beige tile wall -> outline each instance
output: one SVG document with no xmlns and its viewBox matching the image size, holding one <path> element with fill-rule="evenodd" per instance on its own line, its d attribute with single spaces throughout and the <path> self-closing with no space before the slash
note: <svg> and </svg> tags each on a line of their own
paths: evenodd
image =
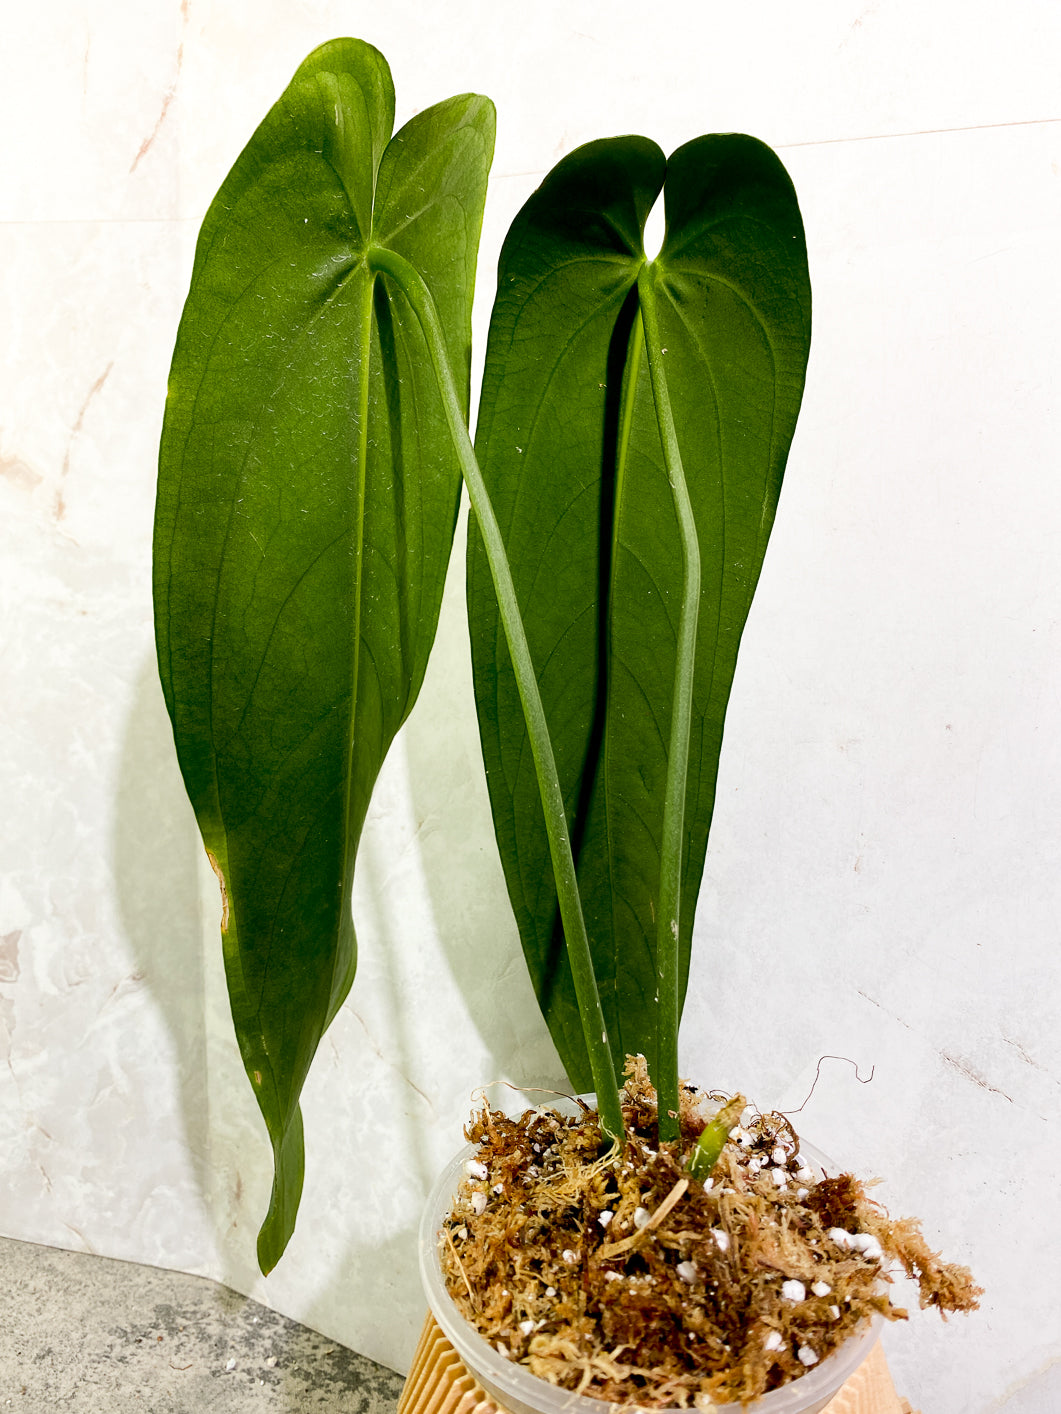
<svg viewBox="0 0 1061 1414">
<path fill-rule="evenodd" d="M 1061 855 L 1058 7 L 1053 2 L 342 4 L 338 0 L 36 0 L 7 14 L 0 58 L 0 1229 L 12 1236 L 215 1275 L 399 1367 L 410 1355 L 422 1315 L 413 1233 L 433 1169 L 457 1143 L 472 1091 L 510 1077 L 527 1084 L 560 1081 L 523 972 L 493 856 L 468 680 L 458 562 L 418 711 L 387 766 L 363 846 L 357 893 L 362 972 L 318 1059 L 305 1099 L 310 1171 L 296 1240 L 267 1283 L 255 1276 L 254 1234 L 268 1191 L 268 1153 L 228 1026 L 216 931 L 216 892 L 177 775 L 152 657 L 149 575 L 154 463 L 171 348 L 198 222 L 232 159 L 304 53 L 345 31 L 375 42 L 392 62 L 399 119 L 454 91 L 478 89 L 499 103 L 499 141 L 481 258 L 479 351 L 508 220 L 546 169 L 578 142 L 643 130 L 669 149 L 705 130 L 750 130 L 780 148 L 805 209 L 817 329 L 803 417 L 736 684 L 686 1014 L 683 1068 L 701 1081 L 795 1108 L 830 1055 L 801 1121 L 820 1146 L 871 1174 L 894 1211 L 918 1212 L 947 1254 L 972 1262 L 989 1291 L 983 1314 L 945 1327 L 928 1315 L 889 1334 L 898 1388 L 932 1414 L 1046 1410 L 1061 1404 L 1057 882 Z"/>
</svg>

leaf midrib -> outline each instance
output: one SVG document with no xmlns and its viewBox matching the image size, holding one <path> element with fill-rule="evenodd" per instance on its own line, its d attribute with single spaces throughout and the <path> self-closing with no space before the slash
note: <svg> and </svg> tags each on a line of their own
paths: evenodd
<svg viewBox="0 0 1061 1414">
<path fill-rule="evenodd" d="M 612 606 L 615 595 L 615 580 L 618 572 L 619 528 L 623 511 L 622 505 L 627 485 L 627 474 L 644 335 L 639 306 L 634 317 L 634 330 L 624 368 L 621 409 L 621 426 L 616 455 L 615 484 L 606 622 L 603 692 L 609 693 L 613 675 Z M 611 967 L 609 973 L 609 989 L 613 1003 L 617 993 L 617 978 L 619 969 L 617 903 L 613 872 L 614 846 L 609 762 L 612 734 L 606 730 L 603 734 L 602 757 L 599 766 L 603 781 L 608 883 L 611 916 L 609 934 L 611 942 Z M 617 1015 L 614 1024 L 620 1053 L 625 1055 L 621 1015 Z M 605 706 L 605 725 L 610 717 Z"/>
</svg>

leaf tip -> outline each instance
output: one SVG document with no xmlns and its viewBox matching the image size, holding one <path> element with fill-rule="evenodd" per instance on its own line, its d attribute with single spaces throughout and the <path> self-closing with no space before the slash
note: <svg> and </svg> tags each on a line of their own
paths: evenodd
<svg viewBox="0 0 1061 1414">
<path fill-rule="evenodd" d="M 286 1126 L 278 1131 L 270 1127 L 274 1153 L 274 1174 L 269 1208 L 258 1235 L 257 1244 L 257 1259 L 262 1274 L 267 1276 L 280 1260 L 293 1234 L 302 1191 L 304 1175 L 304 1144 L 301 1112 L 296 1105 Z"/>
</svg>

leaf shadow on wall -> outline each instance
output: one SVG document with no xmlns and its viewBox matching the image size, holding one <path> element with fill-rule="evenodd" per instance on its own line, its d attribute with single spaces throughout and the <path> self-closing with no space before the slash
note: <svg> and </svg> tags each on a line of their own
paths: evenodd
<svg viewBox="0 0 1061 1414">
<path fill-rule="evenodd" d="M 270 1171 L 268 1143 L 238 1052 L 228 1010 L 217 913 L 212 912 L 213 879 L 206 875 L 201 841 L 178 768 L 170 726 L 153 657 L 138 674 L 126 728 L 117 785 L 112 845 L 115 886 L 122 923 L 141 973 L 165 1021 L 172 1049 L 159 1063 L 172 1067 L 182 1135 L 179 1144 L 189 1157 L 205 1221 L 213 1231 L 218 1269 L 209 1273 L 225 1285 L 269 1302 L 270 1287 L 261 1288 L 255 1257 L 255 1232 L 267 1201 Z M 358 1322 L 408 1320 L 410 1327 L 405 1339 L 411 1354 L 420 1313 L 414 1222 L 382 1243 L 367 1224 L 340 1261 L 321 1262 L 314 1250 L 311 1229 L 299 1232 L 285 1265 L 298 1282 L 297 1268 L 309 1264 L 314 1272 L 313 1297 L 300 1318 L 358 1348 Z M 213 1252 L 159 1253 L 163 1264 L 181 1261 L 199 1270 L 216 1266 Z M 283 1306 L 282 1288 L 274 1284 L 271 1295 Z M 178 1192 L 174 1204 L 189 1201 Z M 313 1148 L 323 1140 L 313 1132 Z"/>
<path fill-rule="evenodd" d="M 114 878 L 121 919 L 141 973 L 163 1015 L 172 1043 L 184 1136 L 200 1190 L 206 1197 L 205 1167 L 209 1150 L 207 1044 L 197 858 L 198 836 L 177 765 L 171 731 L 153 657 L 140 670 L 126 727 L 117 783 L 112 841 Z"/>
<path fill-rule="evenodd" d="M 113 872 L 121 920 L 137 963 L 166 1023 L 182 1138 L 221 1269 L 211 1274 L 238 1291 L 257 1287 L 254 1235 L 268 1195 L 269 1159 L 264 1133 L 238 1054 L 227 1008 L 213 881 L 205 872 L 201 842 L 178 769 L 169 721 L 152 656 L 139 672 L 124 736 L 112 836 Z M 440 948 L 490 1061 L 468 1076 L 468 1091 L 504 1076 L 525 1087 L 568 1088 L 527 974 L 494 843 L 472 698 L 463 588 L 463 534 L 459 531 L 438 638 L 421 699 L 401 735 L 421 868 Z M 397 1365 L 415 1343 L 421 1312 L 414 1221 L 383 1239 L 366 1228 L 315 1277 L 313 1297 L 302 1318 L 358 1348 L 357 1319 L 392 1326 L 385 1351 L 368 1351 Z M 415 1024 L 416 1008 L 432 1004 L 429 993 L 406 998 L 395 919 L 401 914 L 401 899 L 378 898 L 378 917 L 362 913 L 357 926 L 379 933 L 377 952 L 384 975 L 376 979 L 394 1013 L 382 1030 L 398 1034 L 394 1067 L 405 1076 L 415 1064 L 404 1029 Z M 405 1146 L 424 1194 L 434 1178 L 431 1158 L 407 1096 Z M 365 839 L 358 865 L 369 897 L 384 887 L 386 875 Z M 287 1265 L 315 1260 L 297 1234 Z M 189 1256 L 188 1266 L 212 1266 L 213 1253 Z M 357 979 L 345 1009 L 359 1010 Z M 495 1087 L 490 1097 L 503 1104 L 513 1097 Z"/>
<path fill-rule="evenodd" d="M 509 1076 L 521 1087 L 568 1090 L 568 1083 L 536 1000 L 523 957 L 495 843 L 475 715 L 464 591 L 466 522 L 463 514 L 458 525 L 436 640 L 421 696 L 402 733 L 423 875 L 430 899 L 440 945 L 472 1020 L 493 1061 L 492 1074 L 471 1078 L 474 1085 Z M 505 1106 L 505 1096 L 495 1091 L 491 1100 Z"/>
<path fill-rule="evenodd" d="M 170 1245 L 157 1255 L 161 1264 L 203 1271 L 235 1290 L 249 1292 L 259 1279 L 255 1250 L 256 1226 L 267 1206 L 270 1172 L 268 1142 L 236 1046 L 225 987 L 220 932 L 220 902 L 178 767 L 170 724 L 153 655 L 139 673 L 127 722 L 117 784 L 112 842 L 115 891 L 122 922 L 139 969 L 165 1022 L 171 1044 L 167 1055 L 143 1060 L 163 1065 L 174 1075 L 171 1084 L 183 1135 L 173 1144 L 191 1166 L 199 1207 L 193 1211 L 186 1187 L 171 1194 L 179 1227 L 197 1235 L 180 1248 Z M 202 1228 L 214 1236 L 208 1250 Z"/>
</svg>

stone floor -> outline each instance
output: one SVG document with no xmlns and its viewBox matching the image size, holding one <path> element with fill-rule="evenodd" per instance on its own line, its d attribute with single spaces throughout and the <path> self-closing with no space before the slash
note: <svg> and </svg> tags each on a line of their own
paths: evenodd
<svg viewBox="0 0 1061 1414">
<path fill-rule="evenodd" d="M 203 1278 L 0 1238 L 0 1414 L 61 1410 L 68 1414 L 287 1414 L 393 1414 L 402 1383 L 401 1376 L 228 1289 Z"/>
</svg>

